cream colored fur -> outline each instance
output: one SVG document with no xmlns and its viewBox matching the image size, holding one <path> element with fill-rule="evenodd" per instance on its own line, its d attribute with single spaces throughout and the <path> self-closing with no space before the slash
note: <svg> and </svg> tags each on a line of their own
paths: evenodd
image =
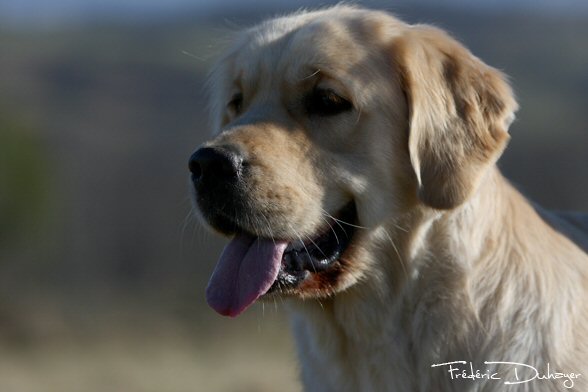
<svg viewBox="0 0 588 392">
<path fill-rule="evenodd" d="M 548 371 L 579 374 L 571 390 L 588 391 L 588 256 L 573 243 L 546 224 L 520 194 L 501 175 L 495 165 L 509 138 L 507 131 L 517 107 L 506 79 L 440 30 L 425 26 L 410 26 L 385 13 L 340 6 L 325 10 L 298 14 L 271 20 L 244 33 L 216 66 L 211 77 L 212 109 L 217 137 L 208 144 L 237 143 L 249 152 L 257 172 L 251 194 L 257 209 L 251 213 L 265 217 L 268 222 L 246 228 L 262 236 L 311 236 L 324 222 L 323 211 L 332 213 L 351 197 L 357 205 L 359 225 L 350 259 L 351 265 L 332 285 L 312 291 L 299 290 L 287 301 L 299 355 L 302 381 L 306 391 L 485 391 L 563 391 L 565 379 L 536 381 L 512 386 L 504 385 L 506 378 L 513 379 L 512 367 L 487 365 L 485 361 L 517 362 L 534 366 L 543 374 Z M 300 98 L 315 84 L 331 87 L 354 103 L 353 112 L 318 120 L 308 119 L 299 107 Z M 452 361 L 470 361 L 476 370 L 494 369 L 504 380 L 451 380 L 447 366 L 431 366 Z M 236 90 L 244 95 L 238 110 L 226 107 Z"/>
</svg>

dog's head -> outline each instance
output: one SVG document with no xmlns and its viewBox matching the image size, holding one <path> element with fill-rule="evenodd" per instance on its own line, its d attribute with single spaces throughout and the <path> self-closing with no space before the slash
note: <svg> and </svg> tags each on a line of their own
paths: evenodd
<svg viewBox="0 0 588 392">
<path fill-rule="evenodd" d="M 374 267 L 375 238 L 380 227 L 415 208 L 454 209 L 472 196 L 487 169 L 494 164 L 508 141 L 507 131 L 517 105 L 501 73 L 487 66 L 441 30 L 425 26 L 410 26 L 384 13 L 339 6 L 331 9 L 270 20 L 244 33 L 211 72 L 210 86 L 215 137 L 192 154 L 190 165 L 198 214 L 215 230 L 233 237 L 221 256 L 207 290 L 208 301 L 219 313 L 235 316 L 261 296 L 277 293 L 304 297 L 322 297 L 336 294 L 368 276 Z"/>
</svg>

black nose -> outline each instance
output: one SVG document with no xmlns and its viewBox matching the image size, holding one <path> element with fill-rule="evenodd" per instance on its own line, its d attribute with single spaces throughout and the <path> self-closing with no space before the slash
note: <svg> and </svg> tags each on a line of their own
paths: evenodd
<svg viewBox="0 0 588 392">
<path fill-rule="evenodd" d="M 203 147 L 194 152 L 190 158 L 189 163 L 189 169 L 192 174 L 192 179 L 195 184 L 212 181 L 210 182 L 234 181 L 239 177 L 243 163 L 243 157 L 234 146 L 221 146 L 219 147 Z"/>
</svg>

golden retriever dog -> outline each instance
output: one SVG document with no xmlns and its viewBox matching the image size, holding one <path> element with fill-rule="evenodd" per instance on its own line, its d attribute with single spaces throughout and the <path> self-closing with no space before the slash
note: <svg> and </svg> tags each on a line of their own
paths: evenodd
<svg viewBox="0 0 588 392">
<path fill-rule="evenodd" d="M 505 76 L 484 63 L 446 33 L 432 26 L 407 24 L 386 13 L 342 5 L 312 12 L 303 12 L 270 20 L 243 32 L 211 71 L 210 87 L 214 137 L 194 152 L 189 163 L 197 213 L 211 228 L 232 238 L 220 257 L 207 288 L 207 301 L 220 315 L 237 316 L 257 300 L 283 298 L 289 312 L 301 366 L 301 378 L 306 391 L 588 391 L 588 219 L 554 214 L 536 208 L 502 177 L 495 164 L 506 145 L 517 104 Z"/>
</svg>

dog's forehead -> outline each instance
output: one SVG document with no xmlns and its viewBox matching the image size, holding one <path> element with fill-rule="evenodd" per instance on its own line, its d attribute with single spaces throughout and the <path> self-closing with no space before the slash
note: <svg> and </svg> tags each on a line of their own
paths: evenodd
<svg viewBox="0 0 588 392">
<path fill-rule="evenodd" d="M 358 64 L 373 52 L 373 47 L 383 40 L 380 27 L 391 20 L 388 16 L 385 20 L 378 14 L 347 13 L 340 10 L 329 10 L 321 12 L 297 15 L 269 20 L 250 30 L 239 41 L 234 52 L 235 75 L 246 80 L 254 80 L 276 74 L 283 78 L 295 80 L 305 76 L 303 73 L 313 69 L 344 74 Z"/>
</svg>

